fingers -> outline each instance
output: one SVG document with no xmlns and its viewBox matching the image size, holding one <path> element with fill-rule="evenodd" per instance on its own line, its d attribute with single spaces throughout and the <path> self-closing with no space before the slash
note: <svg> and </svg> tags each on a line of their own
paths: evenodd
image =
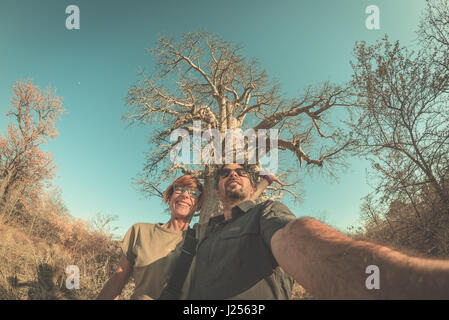
<svg viewBox="0 0 449 320">
<path fill-rule="evenodd" d="M 271 174 L 270 176 L 271 180 L 274 180 L 272 181 L 276 182 L 282 186 L 285 185 L 279 180 L 281 179 L 278 179 L 275 175 Z"/>
</svg>

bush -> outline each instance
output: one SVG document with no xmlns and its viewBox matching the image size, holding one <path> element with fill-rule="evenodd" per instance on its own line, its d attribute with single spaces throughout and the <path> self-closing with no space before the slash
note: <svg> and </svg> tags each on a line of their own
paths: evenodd
<svg viewBox="0 0 449 320">
<path fill-rule="evenodd" d="M 0 244 L 0 299 L 95 299 L 105 283 L 113 275 L 121 254 L 120 242 L 113 239 L 112 235 L 95 229 L 88 223 L 70 216 L 62 203 L 59 192 L 53 190 L 24 204 L 23 200 L 16 203 L 13 212 L 8 214 L 2 210 L 0 214 L 0 236 L 2 240 Z M 68 265 L 77 265 L 80 271 L 80 290 L 67 290 L 66 285 L 67 276 L 65 270 Z M 131 280 L 122 293 L 122 298 L 129 298 L 132 293 L 133 284 Z"/>
</svg>

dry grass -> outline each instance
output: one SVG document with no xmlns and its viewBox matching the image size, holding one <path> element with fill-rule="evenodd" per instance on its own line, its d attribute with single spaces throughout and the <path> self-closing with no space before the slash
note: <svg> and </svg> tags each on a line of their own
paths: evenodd
<svg viewBox="0 0 449 320">
<path fill-rule="evenodd" d="M 81 299 L 95 299 L 105 283 L 112 276 L 120 255 L 120 242 L 113 239 L 111 235 L 92 229 L 90 225 L 79 219 L 75 219 L 68 214 L 56 197 L 48 196 L 33 204 L 33 210 L 23 210 L 24 206 L 18 206 L 13 214 L 6 215 L 0 208 L 0 273 L 0 299 L 31 299 L 35 300 L 62 299 L 76 300 Z M 65 269 L 70 265 L 77 265 L 80 271 L 80 289 L 67 290 Z M 129 299 L 133 290 L 133 284 L 131 280 L 122 293 L 122 299 Z"/>
</svg>

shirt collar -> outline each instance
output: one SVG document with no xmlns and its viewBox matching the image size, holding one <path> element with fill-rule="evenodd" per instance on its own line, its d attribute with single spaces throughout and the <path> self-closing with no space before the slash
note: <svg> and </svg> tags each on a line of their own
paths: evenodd
<svg viewBox="0 0 449 320">
<path fill-rule="evenodd" d="M 255 206 L 255 203 L 251 200 L 246 200 L 233 207 L 231 210 L 231 219 L 227 220 L 224 219 L 224 214 L 210 218 L 209 222 L 209 226 L 213 226 L 229 222 L 239 217 L 248 211 Z"/>
</svg>

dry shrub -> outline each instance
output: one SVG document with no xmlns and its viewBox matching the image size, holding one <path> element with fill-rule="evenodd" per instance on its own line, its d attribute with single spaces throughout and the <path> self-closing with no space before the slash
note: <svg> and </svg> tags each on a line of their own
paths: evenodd
<svg viewBox="0 0 449 320">
<path fill-rule="evenodd" d="M 414 206 L 410 202 L 395 200 L 390 202 L 389 206 L 385 214 L 376 213 L 371 206 L 371 213 L 367 220 L 365 211 L 365 225 L 353 235 L 358 239 L 370 241 L 398 249 L 406 253 L 421 256 L 445 258 L 449 257 L 449 217 L 447 213 L 447 207 L 439 201 L 431 191 L 421 195 L 419 201 L 415 201 Z"/>
<path fill-rule="evenodd" d="M 60 192 L 56 190 L 52 190 L 43 193 L 37 198 L 23 198 L 14 204 L 14 210 L 6 213 L 4 209 L 0 211 L 0 272 L 0 299 L 94 299 L 115 270 L 121 254 L 120 242 L 112 239 L 112 235 L 95 229 L 85 221 L 71 217 L 61 201 Z M 66 285 L 67 276 L 64 271 L 68 265 L 77 265 L 80 271 L 80 290 L 67 290 Z M 134 285 L 132 279 L 122 292 L 122 298 L 128 299 L 132 293 Z"/>
</svg>

